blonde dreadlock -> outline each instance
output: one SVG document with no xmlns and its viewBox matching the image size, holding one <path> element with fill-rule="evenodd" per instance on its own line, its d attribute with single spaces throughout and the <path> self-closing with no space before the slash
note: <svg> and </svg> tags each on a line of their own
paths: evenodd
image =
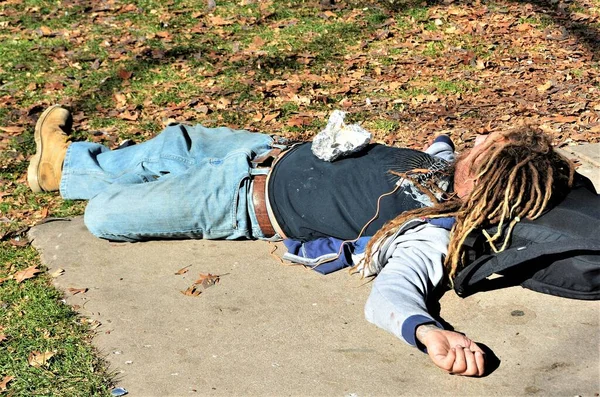
<svg viewBox="0 0 600 397">
<path fill-rule="evenodd" d="M 469 196 L 462 200 L 456 196 L 446 201 L 433 206 L 405 212 L 387 223 L 376 233 L 367 246 L 364 261 L 367 266 L 371 263 L 375 244 L 391 236 L 406 221 L 416 218 L 435 218 L 453 216 L 456 221 L 451 231 L 451 236 L 447 256 L 444 263 L 450 280 L 454 278 L 463 261 L 463 244 L 468 235 L 475 230 L 497 226 L 497 232 L 492 236 L 486 234 L 488 242 L 494 251 L 498 252 L 506 249 L 513 228 L 522 218 L 535 219 L 543 213 L 554 193 L 564 194 L 572 184 L 574 169 L 570 161 L 561 156 L 552 149 L 550 137 L 533 127 L 524 127 L 496 134 L 493 139 L 487 139 L 481 146 L 482 159 L 472 163 L 470 171 L 475 177 L 475 185 Z M 496 240 L 503 238 L 502 245 L 497 249 Z"/>
</svg>

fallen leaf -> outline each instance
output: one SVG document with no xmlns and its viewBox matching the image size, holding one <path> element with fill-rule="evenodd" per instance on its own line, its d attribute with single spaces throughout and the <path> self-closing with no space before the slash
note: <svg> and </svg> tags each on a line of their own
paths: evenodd
<svg viewBox="0 0 600 397">
<path fill-rule="evenodd" d="M 42 26 L 38 29 L 38 33 L 42 36 L 53 36 L 54 34 L 50 28 L 46 26 Z"/>
<path fill-rule="evenodd" d="M 49 364 L 49 359 L 55 355 L 55 353 L 53 352 L 47 351 L 43 353 L 38 351 L 32 351 L 29 356 L 28 359 L 29 365 L 38 368 L 42 366 L 45 366 Z"/>
<path fill-rule="evenodd" d="M 205 288 L 207 288 L 216 284 L 220 281 L 220 277 L 219 275 L 215 275 L 208 273 L 209 274 L 204 274 L 200 273 L 198 279 L 194 282 L 194 286 L 199 284 L 203 286 Z"/>
<path fill-rule="evenodd" d="M 275 79 L 277 80 L 271 80 L 266 82 L 265 85 L 268 88 L 270 88 L 278 86 L 282 86 L 286 84 L 287 82 L 283 80 L 279 80 Z"/>
<path fill-rule="evenodd" d="M 186 291 L 181 291 L 181 293 L 187 296 L 198 296 L 203 292 L 194 286 L 190 286 L 190 287 L 185 290 Z"/>
<path fill-rule="evenodd" d="M 194 108 L 197 112 L 205 114 L 205 115 L 209 113 L 210 110 L 209 110 L 208 106 L 204 105 L 199 105 Z"/>
<path fill-rule="evenodd" d="M 129 121 L 135 121 L 138 119 L 139 115 L 137 112 L 130 112 L 126 111 L 124 112 L 119 114 L 118 117 L 121 119 Z"/>
<path fill-rule="evenodd" d="M 550 80 L 547 81 L 547 82 L 542 85 L 536 87 L 539 92 L 544 92 L 548 90 L 553 87 L 553 82 Z"/>
<path fill-rule="evenodd" d="M 187 273 L 189 271 L 189 267 L 192 265 L 187 265 L 189 266 L 186 266 L 180 269 L 176 272 L 174 273 L 177 275 L 181 275 Z"/>
<path fill-rule="evenodd" d="M 113 96 L 117 103 L 121 106 L 125 105 L 127 101 L 126 96 L 120 93 L 115 93 Z"/>
<path fill-rule="evenodd" d="M 350 99 L 346 98 L 343 98 L 339 103 L 342 107 L 347 108 L 351 107 L 353 104 L 353 103 Z"/>
<path fill-rule="evenodd" d="M 7 390 L 7 386 L 9 382 L 13 380 L 15 378 L 12 376 L 5 376 L 1 382 L 0 383 L 0 392 L 3 392 Z"/>
<path fill-rule="evenodd" d="M 59 268 L 57 269 L 49 275 L 54 278 L 58 277 L 63 274 L 64 274 L 65 270 L 61 268 Z"/>
<path fill-rule="evenodd" d="M 44 207 L 41 211 L 41 214 L 40 214 L 42 218 L 47 218 L 48 216 L 49 211 L 48 207 Z"/>
<path fill-rule="evenodd" d="M 457 32 L 457 28 L 454 26 L 450 26 L 452 27 L 449 27 L 445 29 L 445 33 L 452 34 L 456 33 Z"/>
<path fill-rule="evenodd" d="M 401 87 L 404 83 L 397 81 L 393 81 L 389 83 L 389 89 L 393 91 Z"/>
<path fill-rule="evenodd" d="M 13 126 L 1 127 L 0 125 L 0 130 L 11 134 L 15 134 L 20 133 L 25 131 L 25 127 L 17 126 Z"/>
<path fill-rule="evenodd" d="M 29 245 L 30 243 L 31 242 L 26 239 L 11 239 L 10 242 L 11 245 L 17 247 L 25 247 Z"/>
<path fill-rule="evenodd" d="M 235 22 L 231 20 L 227 20 L 219 16 L 214 16 L 210 18 L 210 21 L 212 25 L 219 26 L 231 25 Z"/>
<path fill-rule="evenodd" d="M 263 122 L 267 123 L 275 119 L 280 115 L 280 112 L 276 112 L 265 116 L 264 115 Z"/>
<path fill-rule="evenodd" d="M 304 117 L 298 116 L 294 116 L 296 117 L 291 117 L 287 122 L 286 124 L 291 127 L 302 127 L 302 126 L 310 124 L 310 120 Z"/>
<path fill-rule="evenodd" d="M 577 116 L 559 116 L 561 115 L 551 118 L 556 122 L 569 123 L 575 122 L 580 118 Z"/>
<path fill-rule="evenodd" d="M 86 293 L 88 290 L 88 288 L 68 288 L 67 291 L 74 295 L 81 293 Z"/>
<path fill-rule="evenodd" d="M 127 80 L 131 78 L 133 74 L 133 73 L 124 69 L 119 69 L 117 73 L 120 78 L 124 80 Z"/>
<path fill-rule="evenodd" d="M 19 271 L 12 276 L 13 279 L 19 283 L 27 279 L 33 278 L 36 274 L 41 272 L 42 271 L 38 269 L 36 265 L 33 265 L 23 270 Z"/>
<path fill-rule="evenodd" d="M 6 335 L 2 333 L 1 335 L 0 333 L 0 343 L 8 338 L 7 337 Z"/>
<path fill-rule="evenodd" d="M 591 19 L 592 17 L 589 15 L 583 13 L 577 12 L 570 14 L 570 18 L 575 21 L 579 21 Z"/>
<path fill-rule="evenodd" d="M 216 104 L 217 109 L 223 110 L 228 108 L 231 104 L 231 100 L 222 97 L 222 98 L 219 99 L 217 105 Z"/>
</svg>

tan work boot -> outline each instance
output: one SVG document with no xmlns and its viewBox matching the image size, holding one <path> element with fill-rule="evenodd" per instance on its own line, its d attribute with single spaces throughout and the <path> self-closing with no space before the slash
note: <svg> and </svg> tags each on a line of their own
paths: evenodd
<svg viewBox="0 0 600 397">
<path fill-rule="evenodd" d="M 34 135 L 36 146 L 36 154 L 31 158 L 28 170 L 28 182 L 32 192 L 55 191 L 59 189 L 62 172 L 63 163 L 68 145 L 70 144 L 67 134 L 71 132 L 72 122 L 72 118 L 70 112 L 59 105 L 54 105 L 45 110 L 41 115 L 37 122 Z"/>
</svg>

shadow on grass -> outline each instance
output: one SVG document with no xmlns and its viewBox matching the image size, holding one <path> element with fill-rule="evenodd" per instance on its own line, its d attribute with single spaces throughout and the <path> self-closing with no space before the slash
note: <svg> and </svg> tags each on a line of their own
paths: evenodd
<svg viewBox="0 0 600 397">
<path fill-rule="evenodd" d="M 129 61 L 121 64 L 119 70 L 123 70 L 128 72 L 135 76 L 141 76 L 147 74 L 151 68 L 161 65 L 167 65 L 179 61 L 188 59 L 199 58 L 200 54 L 204 54 L 203 48 L 195 46 L 177 46 L 167 50 L 149 48 L 141 54 Z M 105 99 L 111 97 L 113 93 L 123 87 L 125 81 L 116 70 L 114 74 L 102 80 L 98 86 L 91 90 L 88 90 L 78 95 L 70 105 L 74 109 L 82 110 L 87 113 L 92 113 L 98 111 L 96 105 Z"/>
<path fill-rule="evenodd" d="M 587 47 L 592 55 L 592 59 L 596 61 L 600 59 L 600 31 L 598 27 L 579 21 L 580 17 L 566 8 L 563 8 L 561 2 L 550 0 L 508 0 L 513 3 L 525 3 L 533 5 L 533 11 L 537 14 L 549 17 L 558 27 L 561 31 L 559 35 L 547 33 L 548 40 L 567 41 L 572 36 Z M 354 6 L 372 6 L 379 7 L 386 10 L 391 13 L 405 11 L 417 7 L 422 7 L 424 2 L 416 0 L 367 0 L 363 1 L 357 0 L 354 1 L 350 0 L 348 3 Z M 452 1 L 450 2 L 442 0 L 426 0 L 426 6 L 443 5 L 461 6 L 462 1 Z"/>
</svg>

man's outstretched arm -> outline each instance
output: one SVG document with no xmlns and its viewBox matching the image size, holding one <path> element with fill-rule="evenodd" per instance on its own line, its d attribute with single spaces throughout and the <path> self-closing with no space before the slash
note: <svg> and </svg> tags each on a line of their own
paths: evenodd
<svg viewBox="0 0 600 397">
<path fill-rule="evenodd" d="M 424 222 L 394 237 L 387 244 L 382 244 L 374 259 L 379 262 L 375 267 L 381 270 L 373 283 L 373 287 L 365 308 L 365 315 L 368 321 L 390 332 L 411 345 L 426 349 L 434 364 L 450 373 L 479 376 L 483 373 L 484 366 L 483 353 L 476 344 L 461 334 L 443 329 L 428 312 L 426 304 L 428 294 L 441 283 L 444 277 L 443 260 L 448 251 L 449 231 Z"/>
</svg>

